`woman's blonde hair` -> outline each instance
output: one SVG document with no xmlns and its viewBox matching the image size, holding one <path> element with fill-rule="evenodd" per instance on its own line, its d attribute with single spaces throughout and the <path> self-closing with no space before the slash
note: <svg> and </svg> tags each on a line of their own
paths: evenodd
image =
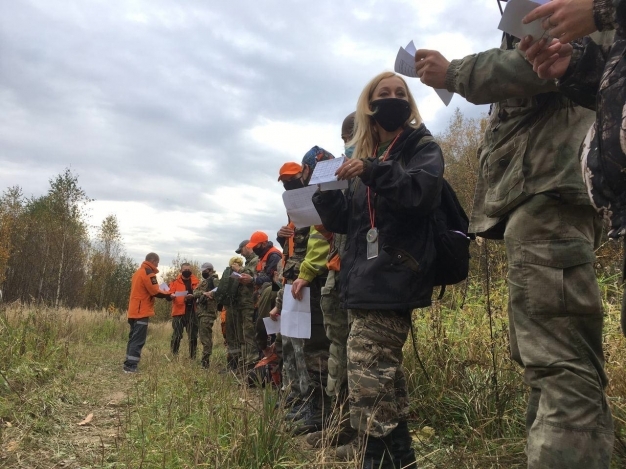
<svg viewBox="0 0 626 469">
<path fill-rule="evenodd" d="M 229 261 L 228 265 L 231 266 L 232 266 L 233 263 L 236 263 L 240 265 L 241 266 L 243 266 L 243 260 L 241 257 L 237 256 L 233 256 Z"/>
<path fill-rule="evenodd" d="M 365 87 L 358 99 L 355 117 L 355 132 L 353 138 L 345 145 L 355 147 L 353 158 L 366 158 L 372 156 L 376 145 L 380 143 L 373 118 L 374 113 L 370 108 L 373 94 L 376 88 L 383 79 L 397 77 L 403 82 L 407 93 L 407 100 L 409 104 L 411 112 L 405 126 L 416 128 L 420 126 L 422 122 L 416 103 L 408 87 L 406 82 L 401 76 L 391 72 L 382 72 L 371 80 Z"/>
</svg>

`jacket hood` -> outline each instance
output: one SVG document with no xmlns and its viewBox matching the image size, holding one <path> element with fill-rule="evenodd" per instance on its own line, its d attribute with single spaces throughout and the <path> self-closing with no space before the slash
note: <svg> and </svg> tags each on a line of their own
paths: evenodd
<svg viewBox="0 0 626 469">
<path fill-rule="evenodd" d="M 158 268 L 148 261 L 143 261 L 141 265 L 142 268 L 149 268 L 155 272 L 153 273 L 159 273 L 159 272 Z"/>
</svg>

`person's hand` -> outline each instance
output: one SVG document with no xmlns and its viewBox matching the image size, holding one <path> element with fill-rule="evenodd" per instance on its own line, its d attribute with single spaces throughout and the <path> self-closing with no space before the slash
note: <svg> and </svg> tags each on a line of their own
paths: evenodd
<svg viewBox="0 0 626 469">
<path fill-rule="evenodd" d="M 204 292 L 203 295 L 208 298 L 211 299 L 212 299 L 213 295 L 212 296 L 212 292 L 208 291 L 210 292 Z"/>
<path fill-rule="evenodd" d="M 415 53 L 415 69 L 418 76 L 423 83 L 431 87 L 439 89 L 445 89 L 445 80 L 448 68 L 450 63 L 440 52 L 432 50 L 420 49 Z"/>
<path fill-rule="evenodd" d="M 243 273 L 238 279 L 239 283 L 244 284 L 248 284 L 252 283 L 253 279 L 249 274 Z"/>
<path fill-rule="evenodd" d="M 288 226 L 282 226 L 279 230 L 277 234 L 277 237 L 288 238 L 290 238 L 294 236 L 294 230 L 292 229 Z"/>
<path fill-rule="evenodd" d="M 553 0 L 536 8 L 523 18 L 523 23 L 527 24 L 541 18 L 544 18 L 541 24 L 544 29 L 549 32 L 550 36 L 558 39 L 562 44 L 566 44 L 578 38 L 591 34 L 597 30 L 594 19 L 593 10 L 593 0 Z"/>
<path fill-rule="evenodd" d="M 170 298 L 173 299 L 177 298 L 176 297 L 176 296 L 173 292 L 171 295 L 170 293 Z"/>
<path fill-rule="evenodd" d="M 193 294 L 188 294 L 185 296 L 185 300 L 190 300 L 194 299 L 194 298 Z"/>
<path fill-rule="evenodd" d="M 335 174 L 338 180 L 345 180 L 354 178 L 363 174 L 364 166 L 363 160 L 357 159 L 349 159 L 341 165 L 337 170 Z"/>
<path fill-rule="evenodd" d="M 303 288 L 308 286 L 309 282 L 308 281 L 304 279 L 298 278 L 293 282 L 291 291 L 293 298 L 299 301 L 301 301 L 303 296 Z"/>
<path fill-rule="evenodd" d="M 234 263 L 230 266 L 233 271 L 238 273 L 241 270 L 242 266 L 237 263 Z"/>
<path fill-rule="evenodd" d="M 277 321 L 278 320 L 278 316 L 280 316 L 280 313 L 279 313 L 277 308 L 275 307 L 270 311 L 269 316 L 273 321 Z"/>
<path fill-rule="evenodd" d="M 542 39 L 531 45 L 532 37 L 526 36 L 519 44 L 519 49 L 526 54 L 526 58 L 533 65 L 533 69 L 541 79 L 550 79 L 561 78 L 565 73 L 570 63 L 573 49 L 570 44 L 561 44 L 558 40 L 553 39 L 548 47 L 546 39 Z"/>
</svg>

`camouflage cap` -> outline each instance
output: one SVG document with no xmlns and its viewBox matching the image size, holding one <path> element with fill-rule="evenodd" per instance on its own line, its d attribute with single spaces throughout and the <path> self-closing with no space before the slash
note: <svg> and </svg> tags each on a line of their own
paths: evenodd
<svg viewBox="0 0 626 469">
<path fill-rule="evenodd" d="M 331 153 L 318 146 L 314 146 L 305 154 L 302 160 L 302 166 L 306 165 L 313 171 L 317 163 L 317 162 L 336 158 L 331 154 Z"/>
<path fill-rule="evenodd" d="M 238 249 L 234 251 L 238 254 L 241 254 L 242 250 L 243 247 L 247 245 L 250 241 L 246 239 L 247 240 L 242 241 L 239 245 Z"/>
</svg>

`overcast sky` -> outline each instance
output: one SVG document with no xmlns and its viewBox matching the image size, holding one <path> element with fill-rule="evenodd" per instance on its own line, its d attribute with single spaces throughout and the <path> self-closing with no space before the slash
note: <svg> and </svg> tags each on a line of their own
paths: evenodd
<svg viewBox="0 0 626 469">
<path fill-rule="evenodd" d="M 286 0 L 227 1 L 185 0 L 0 0 L 0 189 L 19 184 L 27 196 L 45 194 L 49 180 L 69 167 L 93 201 L 90 205 L 91 223 L 97 226 L 109 213 L 117 215 L 127 253 L 139 262 L 149 250 L 159 253 L 164 267 L 179 253 L 202 262 L 211 261 L 221 272 L 238 244 L 256 230 L 264 230 L 273 238 L 286 217 L 277 180 L 279 166 L 288 161 L 299 161 L 309 148 L 318 144 L 337 156 L 344 150 L 339 131 L 343 118 L 354 109 L 361 89 L 376 73 L 392 69 L 397 50 L 412 39 L 418 48 L 439 49 L 450 60 L 499 45 L 501 33 L 496 29 L 500 15 L 496 0 L 339 0 L 294 1 Z M 408 80 L 426 124 L 435 134 L 444 130 L 456 106 L 471 117 L 487 111 L 455 96 L 447 109 L 434 92 L 415 79 Z"/>
</svg>

